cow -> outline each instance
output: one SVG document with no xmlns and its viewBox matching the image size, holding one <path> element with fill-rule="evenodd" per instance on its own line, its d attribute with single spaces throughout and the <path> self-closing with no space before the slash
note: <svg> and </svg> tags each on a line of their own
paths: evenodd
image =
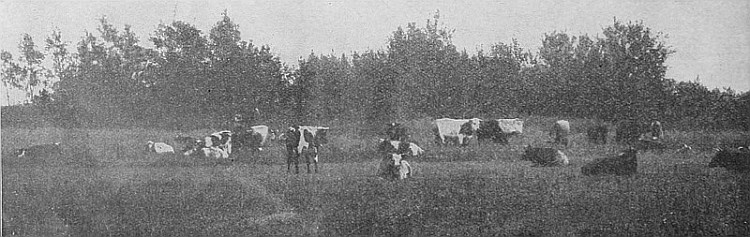
<svg viewBox="0 0 750 237">
<path fill-rule="evenodd" d="M 410 157 L 414 157 L 422 155 L 425 151 L 415 143 L 409 142 L 405 142 L 394 140 L 379 139 L 377 150 L 381 153 L 385 154 L 388 153 L 393 153 L 400 154 L 405 156 L 404 158 Z"/>
<path fill-rule="evenodd" d="M 719 167 L 723 167 L 728 170 L 740 172 L 746 172 L 750 171 L 750 153 L 743 151 L 733 149 L 717 148 L 717 152 L 708 165 L 709 168 Z"/>
<path fill-rule="evenodd" d="M 553 148 L 538 148 L 532 147 L 527 145 L 524 153 L 521 158 L 521 160 L 530 161 L 534 163 L 532 166 L 541 166 L 545 167 L 550 166 L 566 166 L 569 164 L 569 160 L 565 154 L 561 151 Z"/>
<path fill-rule="evenodd" d="M 167 144 L 162 142 L 158 142 L 148 141 L 146 147 L 146 152 L 151 152 L 159 154 L 174 153 L 175 153 L 173 147 Z"/>
<path fill-rule="evenodd" d="M 554 123 L 549 135 L 554 137 L 554 144 L 561 144 L 565 146 L 568 146 L 569 142 L 569 138 L 568 137 L 570 133 L 570 124 L 568 121 L 564 120 L 559 120 Z"/>
<path fill-rule="evenodd" d="M 479 128 L 476 133 L 478 144 L 481 145 L 481 142 L 485 140 L 490 140 L 496 143 L 504 144 L 508 144 L 508 135 L 504 132 L 499 124 L 499 120 L 489 120 L 485 121 L 481 121 Z"/>
<path fill-rule="evenodd" d="M 296 166 L 300 162 L 297 160 L 301 157 L 305 157 L 307 164 L 307 172 L 311 174 L 310 165 L 314 163 L 315 173 L 318 173 L 319 151 L 320 146 L 328 143 L 327 134 L 329 127 L 313 126 L 295 126 L 288 129 L 286 136 L 287 149 L 291 148 L 295 148 L 293 153 L 288 153 L 287 159 L 288 163 L 288 171 L 289 169 L 290 161 L 294 161 L 296 158 Z M 293 156 L 291 159 L 289 155 Z"/>
<path fill-rule="evenodd" d="M 287 131 L 282 134 L 283 140 L 285 144 L 287 155 L 286 159 L 287 163 L 287 173 L 290 173 L 291 165 L 294 164 L 295 168 L 295 173 L 299 174 L 299 154 L 297 150 L 300 140 L 300 134 L 297 127 L 289 127 Z"/>
<path fill-rule="evenodd" d="M 404 160 L 402 154 L 391 153 L 387 153 L 384 158 L 379 169 L 378 176 L 383 178 L 397 180 L 402 180 L 412 176 L 412 168 L 408 162 L 409 161 Z"/>
<path fill-rule="evenodd" d="M 232 155 L 232 140 L 233 132 L 226 130 L 222 131 L 216 132 L 204 138 L 204 143 L 202 144 L 206 147 L 217 147 L 224 150 L 227 154 Z"/>
<path fill-rule="evenodd" d="M 458 144 L 463 146 L 467 145 L 469 140 L 474 136 L 479 127 L 481 120 L 477 118 L 469 119 L 457 119 L 443 118 L 433 121 L 433 132 L 435 136 L 436 143 L 439 145 L 444 145 L 446 138 L 452 139 L 456 139 Z"/>
<path fill-rule="evenodd" d="M 255 151 L 262 151 L 262 146 L 268 146 L 271 140 L 275 138 L 275 132 L 265 125 L 256 125 L 258 126 L 253 126 L 248 130 L 242 131 L 238 133 L 234 133 L 236 138 L 233 142 L 234 147 L 238 149 L 247 147 L 248 148 Z"/>
<path fill-rule="evenodd" d="M 592 126 L 587 129 L 587 137 L 590 142 L 596 144 L 606 144 L 609 130 L 607 125 L 605 124 L 597 124 Z"/>
<path fill-rule="evenodd" d="M 229 154 L 226 150 L 219 147 L 197 147 L 195 148 L 190 150 L 184 153 L 185 156 L 197 155 L 201 155 L 203 157 L 208 158 L 221 159 L 225 159 L 229 158 Z"/>
<path fill-rule="evenodd" d="M 403 125 L 399 123 L 391 123 L 387 125 L 386 132 L 385 132 L 387 139 L 391 140 L 404 141 L 409 138 L 408 129 Z"/>
<path fill-rule="evenodd" d="M 637 173 L 637 150 L 632 147 L 614 157 L 608 157 L 595 159 L 595 160 L 582 166 L 581 170 L 582 174 L 587 176 L 596 175 L 605 175 L 609 174 L 618 175 L 631 175 Z"/>
<path fill-rule="evenodd" d="M 24 148 L 15 149 L 13 154 L 18 158 L 28 157 L 31 158 L 40 158 L 49 156 L 54 155 L 62 155 L 62 149 L 59 142 L 56 143 L 36 145 Z"/>
</svg>

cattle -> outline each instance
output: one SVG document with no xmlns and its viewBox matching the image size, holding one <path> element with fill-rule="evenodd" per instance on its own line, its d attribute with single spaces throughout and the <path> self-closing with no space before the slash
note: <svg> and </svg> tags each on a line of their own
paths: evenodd
<svg viewBox="0 0 750 237">
<path fill-rule="evenodd" d="M 508 144 L 508 135 L 502 129 L 499 124 L 499 121 L 495 120 L 490 120 L 486 121 L 481 121 L 479 128 L 477 131 L 477 140 L 479 145 L 481 145 L 481 142 L 485 140 L 490 140 L 496 143 L 504 144 Z"/>
<path fill-rule="evenodd" d="M 409 142 L 405 142 L 394 140 L 379 139 L 377 150 L 381 153 L 385 154 L 388 153 L 394 153 L 404 155 L 406 159 L 406 157 L 414 157 L 422 155 L 425 151 L 415 143 Z"/>
<path fill-rule="evenodd" d="M 568 121 L 564 120 L 559 120 L 554 123 L 549 135 L 554 137 L 554 143 L 557 144 L 561 144 L 565 146 L 568 146 L 569 142 L 569 138 L 568 137 L 570 133 L 570 124 Z"/>
<path fill-rule="evenodd" d="M 750 171 L 750 153 L 738 150 L 732 149 L 718 148 L 717 152 L 710 162 L 709 161 L 708 167 L 712 168 L 717 167 L 723 167 L 728 170 L 740 172 L 746 172 Z"/>
<path fill-rule="evenodd" d="M 229 158 L 229 153 L 225 150 L 221 148 L 217 147 L 197 147 L 195 148 L 190 150 L 184 153 L 185 156 L 197 155 L 201 155 L 203 157 L 208 158 L 221 159 L 225 159 Z"/>
<path fill-rule="evenodd" d="M 24 148 L 15 149 L 13 155 L 19 158 L 27 157 L 30 158 L 40 158 L 49 156 L 54 155 L 58 155 L 62 154 L 62 149 L 59 142 L 57 143 L 36 145 Z"/>
<path fill-rule="evenodd" d="M 404 160 L 402 154 L 390 153 L 389 154 L 385 154 L 385 156 L 379 167 L 377 176 L 388 179 L 398 180 L 402 180 L 412 176 L 412 168 L 408 161 Z"/>
<path fill-rule="evenodd" d="M 275 131 L 271 130 L 268 126 L 264 125 L 258 125 L 256 126 L 252 126 L 249 130 L 245 130 L 235 134 L 236 139 L 233 142 L 234 147 L 238 149 L 243 148 L 247 148 L 256 151 L 261 151 L 263 146 L 268 146 L 271 140 L 275 138 Z"/>
<path fill-rule="evenodd" d="M 606 144 L 609 130 L 607 125 L 603 124 L 597 124 L 592 126 L 587 129 L 587 137 L 590 142 L 596 144 Z"/>
<path fill-rule="evenodd" d="M 610 174 L 617 175 L 631 175 L 637 173 L 637 150 L 632 147 L 613 157 L 599 158 L 582 166 L 581 170 L 582 174 L 587 176 L 598 175 L 606 175 Z"/>
<path fill-rule="evenodd" d="M 232 154 L 232 138 L 233 134 L 231 131 L 225 130 L 226 131 L 221 131 L 213 133 L 210 135 L 204 138 L 204 143 L 202 144 L 206 147 L 217 147 L 223 150 L 230 155 Z"/>
<path fill-rule="evenodd" d="M 299 154 L 297 150 L 300 140 L 300 134 L 296 127 L 289 127 L 287 131 L 281 135 L 283 136 L 287 154 L 286 160 L 287 162 L 287 173 L 289 173 L 293 163 L 295 166 L 295 173 L 299 173 Z"/>
<path fill-rule="evenodd" d="M 524 153 L 520 160 L 531 161 L 535 164 L 532 166 L 567 166 L 569 163 L 569 159 L 562 151 L 552 148 L 536 147 L 527 146 Z"/>
<path fill-rule="evenodd" d="M 387 125 L 386 132 L 385 132 L 387 139 L 391 140 L 404 141 L 408 139 L 409 138 L 408 129 L 403 125 L 399 123 L 391 123 Z"/>
<path fill-rule="evenodd" d="M 146 152 L 150 152 L 159 154 L 174 153 L 175 153 L 173 147 L 167 144 L 162 142 L 158 142 L 148 141 L 146 147 Z"/>
<path fill-rule="evenodd" d="M 433 132 L 435 136 L 436 143 L 439 145 L 444 145 L 446 138 L 451 139 L 456 139 L 456 144 L 464 146 L 468 144 L 468 142 L 475 134 L 479 127 L 481 119 L 476 118 L 470 119 L 459 119 L 441 118 L 443 119 L 438 119 L 433 122 Z"/>
<path fill-rule="evenodd" d="M 300 157 L 305 157 L 307 164 L 307 172 L 311 174 L 310 165 L 314 163 L 315 173 L 318 173 L 319 151 L 320 146 L 328 143 L 327 136 L 328 127 L 314 126 L 296 126 L 294 127 L 290 127 L 286 134 L 286 143 L 288 151 L 287 159 L 288 163 L 288 171 L 289 169 L 290 161 L 296 161 L 295 164 L 298 165 Z M 289 148 L 295 148 L 292 153 L 289 152 Z"/>
</svg>

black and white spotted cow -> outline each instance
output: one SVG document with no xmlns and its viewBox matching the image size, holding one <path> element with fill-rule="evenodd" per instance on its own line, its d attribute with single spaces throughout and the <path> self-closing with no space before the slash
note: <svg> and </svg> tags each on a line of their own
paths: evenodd
<svg viewBox="0 0 750 237">
<path fill-rule="evenodd" d="M 295 165 L 295 172 L 298 173 L 299 158 L 304 157 L 306 161 L 308 173 L 311 173 L 310 165 L 313 164 L 315 169 L 315 173 L 318 173 L 319 152 L 319 148 L 323 145 L 328 143 L 327 134 L 329 127 L 315 126 L 295 126 L 289 128 L 285 136 L 286 140 L 285 142 L 287 149 L 287 159 L 288 171 L 290 170 L 290 166 L 293 162 Z"/>
</svg>

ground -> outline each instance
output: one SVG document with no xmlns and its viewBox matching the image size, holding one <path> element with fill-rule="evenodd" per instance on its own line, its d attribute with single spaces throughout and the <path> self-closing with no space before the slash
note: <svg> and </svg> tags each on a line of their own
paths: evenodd
<svg viewBox="0 0 750 237">
<path fill-rule="evenodd" d="M 330 145 L 323 147 L 319 174 L 307 174 L 303 164 L 298 175 L 287 173 L 281 144 L 260 152 L 239 154 L 237 161 L 214 160 L 147 154 L 141 149 L 147 140 L 166 141 L 177 132 L 142 129 L 96 129 L 74 130 L 54 128 L 19 129 L 2 127 L 3 236 L 142 236 L 267 236 L 271 235 L 338 236 L 374 235 L 379 236 L 471 236 L 504 235 L 547 236 L 572 235 L 581 236 L 750 235 L 750 193 L 750 175 L 726 171 L 721 168 L 710 169 L 706 166 L 713 154 L 709 144 L 684 153 L 640 151 L 638 155 L 638 174 L 631 176 L 610 176 L 588 177 L 581 175 L 580 166 L 593 159 L 617 153 L 621 146 L 587 144 L 584 133 L 573 131 L 572 145 L 565 150 L 572 163 L 565 167 L 532 167 L 530 162 L 519 160 L 525 144 L 546 145 L 545 121 L 527 121 L 524 136 L 510 138 L 511 145 L 499 145 L 438 148 L 431 144 L 427 120 L 406 124 L 418 132 L 423 125 L 427 131 L 412 135 L 427 151 L 427 155 L 410 161 L 415 169 L 414 177 L 401 181 L 384 180 L 375 176 L 379 159 L 374 153 L 377 138 L 364 135 L 356 135 L 349 129 L 332 130 Z M 65 152 L 63 156 L 21 160 L 8 156 L 14 146 L 63 141 Z M 735 138 L 738 132 L 687 132 L 671 131 L 666 134 L 675 140 L 697 142 Z M 191 131 L 189 135 L 203 134 L 207 131 Z"/>
</svg>

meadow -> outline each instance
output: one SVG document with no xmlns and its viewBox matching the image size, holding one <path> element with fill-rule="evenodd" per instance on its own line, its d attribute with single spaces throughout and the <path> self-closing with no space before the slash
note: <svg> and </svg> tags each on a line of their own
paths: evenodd
<svg viewBox="0 0 750 237">
<path fill-rule="evenodd" d="M 414 177 L 400 181 L 383 180 L 375 176 L 378 159 L 375 150 L 377 135 L 374 129 L 363 129 L 354 123 L 322 124 L 332 127 L 329 144 L 323 148 L 319 174 L 307 174 L 302 164 L 299 174 L 287 174 L 282 145 L 275 144 L 258 153 L 242 152 L 235 161 L 211 160 L 173 155 L 160 156 L 143 152 L 146 141 L 168 141 L 179 132 L 136 128 L 110 129 L 2 128 L 2 236 L 365 236 L 665 236 L 750 235 L 750 174 L 734 173 L 721 168 L 709 169 L 707 165 L 714 153 L 712 148 L 724 143 L 748 138 L 750 134 L 734 131 L 679 131 L 667 128 L 665 141 L 674 149 L 685 142 L 695 149 L 684 152 L 669 149 L 662 151 L 638 151 L 638 174 L 631 176 L 607 176 L 589 177 L 581 175 L 579 167 L 593 159 L 618 153 L 622 146 L 589 144 L 585 138 L 585 128 L 591 121 L 572 119 L 572 144 L 564 150 L 572 162 L 566 167 L 531 167 L 531 162 L 519 161 L 525 145 L 548 146 L 547 126 L 556 118 L 528 118 L 522 136 L 512 137 L 509 145 L 482 144 L 480 148 L 474 140 L 468 147 L 438 147 L 433 144 L 428 119 L 405 122 L 415 139 L 428 153 L 409 162 L 415 167 Z M 39 159 L 19 159 L 11 156 L 13 148 L 62 141 L 63 155 Z M 213 130 L 178 131 L 192 136 L 205 135 Z"/>
</svg>

